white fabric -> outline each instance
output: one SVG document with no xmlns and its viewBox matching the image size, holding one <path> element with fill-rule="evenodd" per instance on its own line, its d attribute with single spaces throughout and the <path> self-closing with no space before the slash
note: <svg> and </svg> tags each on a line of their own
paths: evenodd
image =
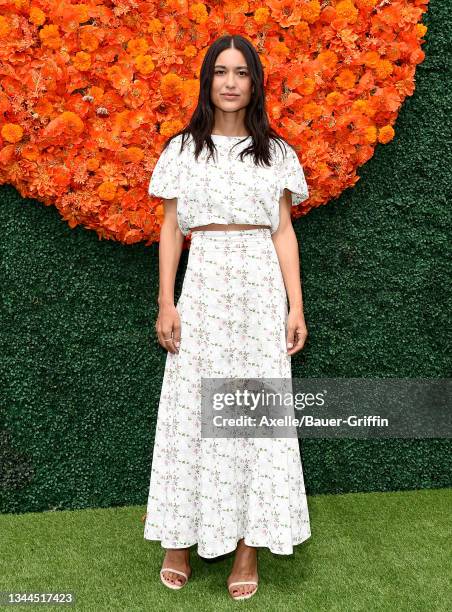
<svg viewBox="0 0 452 612">
<path fill-rule="evenodd" d="M 201 378 L 266 378 L 291 379 L 291 359 L 286 347 L 287 297 L 278 258 L 269 229 L 256 228 L 247 230 L 209 230 L 193 232 L 181 295 L 176 305 L 181 321 L 180 352 L 167 354 L 158 412 L 144 538 L 150 540 L 160 540 L 163 548 L 183 548 L 198 544 L 197 553 L 203 557 L 215 557 L 235 550 L 238 540 L 244 537 L 248 546 L 267 547 L 275 554 L 293 554 L 293 546 L 309 538 L 311 533 L 298 438 L 209 438 L 201 436 Z"/>
<path fill-rule="evenodd" d="M 218 159 L 207 158 L 209 152 L 205 146 L 196 162 L 194 155 L 194 141 L 190 135 L 180 154 L 182 135 L 178 135 L 171 140 L 167 148 L 163 150 L 155 166 L 148 188 L 149 194 L 166 199 L 177 198 L 177 220 L 183 234 L 187 235 L 192 227 L 216 223 L 269 225 L 273 234 L 279 226 L 279 200 L 286 188 L 292 192 L 292 204 L 296 205 L 308 198 L 309 193 L 302 166 L 294 149 L 286 143 L 276 144 L 271 140 L 272 165 L 268 166 L 255 165 L 252 156 L 246 155 L 241 162 L 238 154 L 251 143 L 251 138 L 211 135 L 217 149 Z"/>
</svg>

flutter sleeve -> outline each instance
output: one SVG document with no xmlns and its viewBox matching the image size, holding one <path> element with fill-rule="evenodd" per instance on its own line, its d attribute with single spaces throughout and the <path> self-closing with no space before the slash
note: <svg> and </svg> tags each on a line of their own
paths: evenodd
<svg viewBox="0 0 452 612">
<path fill-rule="evenodd" d="M 161 153 L 153 170 L 148 189 L 148 195 L 169 199 L 177 198 L 179 194 L 179 172 L 180 166 L 179 153 L 180 143 L 177 137 L 171 140 L 168 145 Z"/>
<path fill-rule="evenodd" d="M 282 166 L 280 170 L 280 197 L 282 197 L 285 187 L 292 192 L 292 205 L 298 205 L 309 197 L 309 193 L 307 184 L 302 166 L 294 149 L 289 145 L 286 149 L 285 157 L 282 162 Z"/>
</svg>

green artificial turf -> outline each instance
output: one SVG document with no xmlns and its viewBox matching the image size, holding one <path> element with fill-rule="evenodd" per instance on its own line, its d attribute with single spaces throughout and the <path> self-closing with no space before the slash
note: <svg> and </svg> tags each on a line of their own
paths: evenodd
<svg viewBox="0 0 452 612">
<path fill-rule="evenodd" d="M 158 579 L 164 552 L 159 541 L 144 541 L 142 517 L 146 509 L 142 506 L 35 513 L 1 515 L 1 564 L 0 590 L 21 590 L 62 592 L 73 591 L 77 600 L 75 606 L 39 606 L 41 610 L 143 611 L 232 610 L 238 607 L 259 610 L 298 610 L 306 612 L 337 611 L 345 612 L 364 611 L 430 612 L 450 610 L 451 594 L 448 590 L 451 489 L 426 489 L 413 491 L 308 496 L 312 533 L 311 539 L 294 548 L 294 554 L 287 556 L 275 555 L 267 549 L 259 549 L 259 590 L 252 599 L 239 602 L 230 600 L 225 584 L 233 559 L 233 553 L 220 558 L 208 560 L 198 557 L 195 544 L 191 553 L 193 572 L 189 584 L 180 591 L 168 590 Z M 12 609 L 25 610 L 36 609 L 37 605 L 16 606 Z"/>
</svg>

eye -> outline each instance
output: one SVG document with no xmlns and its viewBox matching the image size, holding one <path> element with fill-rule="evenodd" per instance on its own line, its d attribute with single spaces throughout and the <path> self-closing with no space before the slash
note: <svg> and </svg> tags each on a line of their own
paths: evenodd
<svg viewBox="0 0 452 612">
<path fill-rule="evenodd" d="M 241 70 L 240 69 L 239 74 L 244 76 L 248 76 L 248 72 L 245 70 Z M 216 70 L 215 70 L 214 74 L 219 74 L 224 73 L 224 70 L 222 69 L 218 69 Z"/>
</svg>

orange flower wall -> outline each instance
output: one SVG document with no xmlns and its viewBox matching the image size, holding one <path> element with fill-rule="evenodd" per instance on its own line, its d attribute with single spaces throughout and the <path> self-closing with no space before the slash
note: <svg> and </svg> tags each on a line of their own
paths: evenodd
<svg viewBox="0 0 452 612">
<path fill-rule="evenodd" d="M 162 200 L 148 196 L 148 183 L 165 139 L 186 125 L 197 103 L 200 67 L 208 45 L 222 34 L 242 34 L 257 48 L 264 68 L 267 109 L 272 126 L 295 147 L 305 170 L 311 196 L 292 211 L 296 218 L 336 197 L 359 180 L 356 169 L 371 157 L 377 143 L 386 143 L 394 137 L 393 125 L 405 96 L 414 94 L 415 68 L 425 58 L 421 48 L 427 28 L 420 22 L 429 0 L 316 0 L 249 2 L 239 0 L 192 3 L 182 0 L 151 1 L 127 0 L 49 1 L 43 0 L 0 1 L 0 182 L 14 185 L 22 195 L 56 207 L 72 228 L 79 224 L 97 232 L 98 236 L 131 244 L 145 239 L 147 246 L 158 241 L 163 214 Z"/>
</svg>

